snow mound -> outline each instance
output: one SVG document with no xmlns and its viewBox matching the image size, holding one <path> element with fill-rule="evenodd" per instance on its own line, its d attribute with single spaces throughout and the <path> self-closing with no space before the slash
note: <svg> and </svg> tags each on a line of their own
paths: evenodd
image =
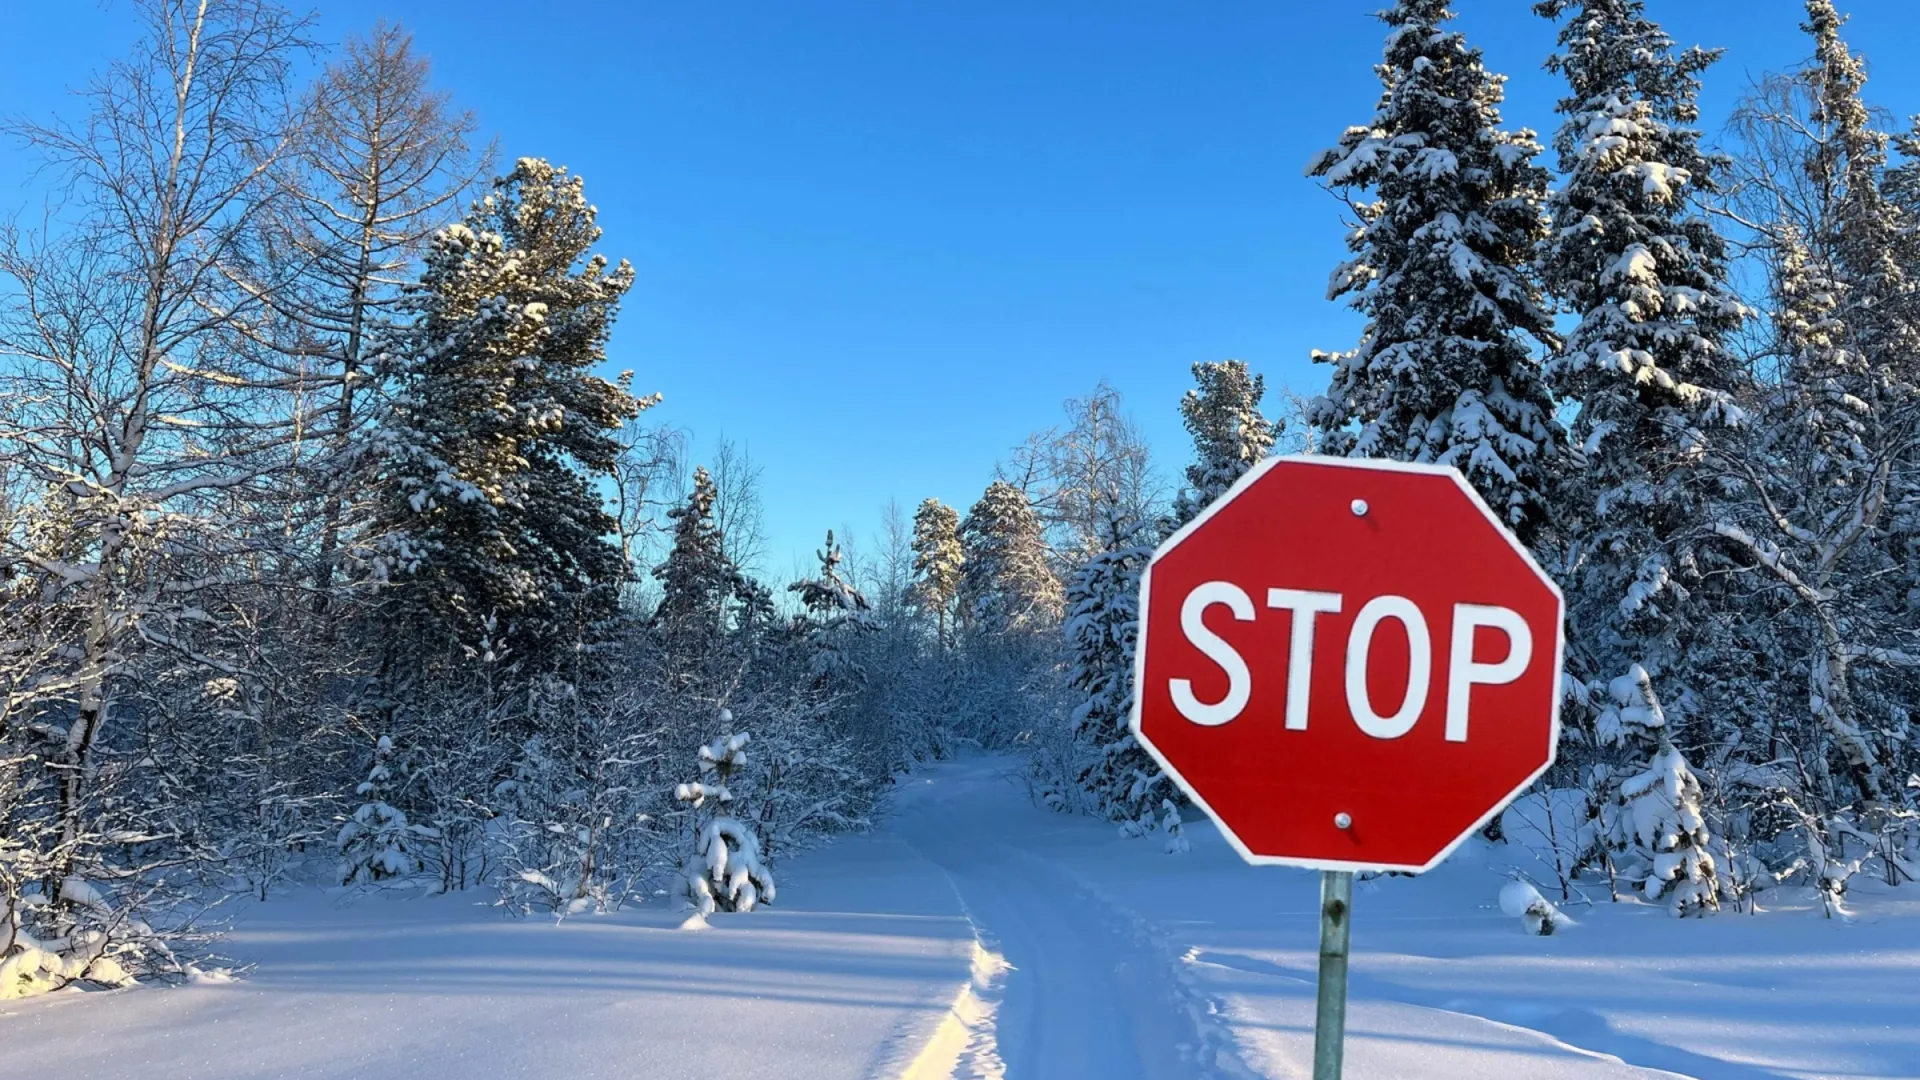
<svg viewBox="0 0 1920 1080">
<path fill-rule="evenodd" d="M 1550 936 L 1562 928 L 1574 925 L 1573 921 L 1548 900 L 1531 884 L 1523 881 L 1512 881 L 1502 888 L 1498 901 L 1504 914 L 1521 919 L 1529 935 Z"/>
</svg>

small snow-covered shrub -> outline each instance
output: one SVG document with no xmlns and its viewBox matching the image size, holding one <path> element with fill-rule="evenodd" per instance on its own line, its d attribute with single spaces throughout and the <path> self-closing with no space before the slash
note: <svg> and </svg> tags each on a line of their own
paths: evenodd
<svg viewBox="0 0 1920 1080">
<path fill-rule="evenodd" d="M 73 874 L 62 881 L 55 896 L 49 898 L 36 874 L 51 871 L 54 863 L 26 845 L 0 835 L 0 1000 L 38 995 L 80 980 L 113 987 L 130 984 L 135 980 L 121 960 L 141 968 L 154 969 L 148 958 L 168 960 L 167 968 L 180 969 L 165 946 L 144 922 L 115 909 L 101 889 Z"/>
<path fill-rule="evenodd" d="M 1502 887 L 1499 900 L 1503 913 L 1520 919 L 1528 934 L 1539 936 L 1551 936 L 1561 928 L 1573 925 L 1572 921 L 1528 882 L 1515 880 Z"/>
<path fill-rule="evenodd" d="M 0 737 L 0 999 L 34 996 L 78 983 L 115 988 L 146 980 L 171 981 L 191 977 L 211 935 L 194 920 L 205 908 L 206 893 L 193 891 L 204 850 L 172 841 L 176 807 L 162 806 L 156 817 L 137 810 L 123 815 L 111 827 L 91 815 L 79 816 L 80 831 L 63 835 L 59 813 L 57 778 L 34 755 L 18 752 Z M 102 770 L 103 801 L 128 790 L 125 772 Z"/>
<path fill-rule="evenodd" d="M 719 815 L 706 822 L 699 831 L 686 871 L 688 886 L 687 897 L 698 915 L 703 917 L 717 910 L 748 912 L 763 902 L 772 903 L 777 891 L 771 875 L 761 858 L 758 839 L 749 826 L 737 818 Z"/>
<path fill-rule="evenodd" d="M 391 739 L 384 734 L 377 739 L 374 761 L 366 779 L 356 787 L 356 794 L 365 800 L 343 824 L 336 843 L 341 856 L 338 874 L 342 885 L 356 886 L 410 877 L 420 870 L 419 849 L 435 838 L 434 829 L 409 823 L 406 814 L 388 803 L 392 774 L 388 763 L 395 749 Z"/>
<path fill-rule="evenodd" d="M 1161 804 L 1162 815 L 1161 828 L 1166 837 L 1164 846 L 1167 854 L 1181 854 L 1190 851 L 1190 844 L 1184 832 L 1184 824 L 1177 807 L 1170 799 L 1164 799 Z"/>
<path fill-rule="evenodd" d="M 737 780 L 748 759 L 744 750 L 751 738 L 746 732 L 722 735 L 698 751 L 700 779 L 675 786 L 674 796 L 693 816 L 692 843 L 682 865 L 684 896 L 699 920 L 716 911 L 750 911 L 762 902 L 773 902 L 776 892 L 774 881 L 762 858 L 760 839 L 748 822 L 730 813 L 734 799 L 728 782 Z M 731 713 L 723 709 L 719 718 L 724 725 L 732 722 Z"/>
<path fill-rule="evenodd" d="M 1681 752 L 1664 739 L 1644 770 L 1621 781 L 1607 828 L 1607 840 L 1625 876 L 1638 882 L 1647 900 L 1667 900 L 1675 916 L 1703 913 L 1720 907 L 1715 861 L 1710 851 L 1711 837 L 1701 807 L 1701 787 Z"/>
<path fill-rule="evenodd" d="M 1819 892 L 1826 917 L 1851 915 L 1846 906 L 1846 894 L 1852 878 L 1862 872 L 1875 858 L 1883 855 L 1883 836 L 1860 828 L 1853 812 L 1845 810 L 1822 814 L 1806 809 L 1793 799 L 1784 797 L 1778 802 L 1795 820 L 1803 847 L 1802 854 L 1780 870 L 1780 878 L 1801 878 Z"/>
</svg>

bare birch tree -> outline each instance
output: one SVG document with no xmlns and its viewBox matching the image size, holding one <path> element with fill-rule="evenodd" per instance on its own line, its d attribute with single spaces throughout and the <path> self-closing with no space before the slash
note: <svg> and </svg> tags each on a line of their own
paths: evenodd
<svg viewBox="0 0 1920 1080">
<path fill-rule="evenodd" d="M 9 674 L 12 702 L 52 796 L 39 911 L 47 954 L 67 956 L 60 978 L 98 977 L 106 961 L 131 969 L 119 940 L 142 926 L 115 903 L 139 892 L 170 831 L 156 807 L 100 796 L 109 783 L 147 767 L 126 754 L 140 739 L 111 727 L 137 725 L 154 712 L 138 701 L 138 663 L 144 656 L 226 680 L 245 675 L 219 645 L 234 576 L 259 554 L 247 493 L 265 472 L 285 429 L 262 418 L 261 387 L 243 346 L 265 315 L 256 298 L 232 290 L 230 270 L 271 201 L 268 174 L 284 151 L 291 113 L 283 89 L 305 25 L 264 0 L 147 0 L 137 6 L 148 32 L 130 59 L 113 64 L 82 92 L 91 110 L 81 124 L 17 122 L 11 129 L 69 183 L 71 219 L 57 215 L 37 234 L 10 227 L 0 241 L 0 269 L 11 285 L 0 319 L 1 455 L 32 484 L 31 527 L 0 536 L 6 562 L 32 600 L 9 611 L 2 656 L 43 660 Z M 164 946 L 153 945 L 132 959 L 164 968 Z"/>
</svg>

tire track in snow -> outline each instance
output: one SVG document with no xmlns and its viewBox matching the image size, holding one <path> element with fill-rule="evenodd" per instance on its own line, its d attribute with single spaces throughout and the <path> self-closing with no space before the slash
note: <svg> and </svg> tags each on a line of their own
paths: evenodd
<svg viewBox="0 0 1920 1080">
<path fill-rule="evenodd" d="M 1218 1005 L 1200 991 L 1181 955 L 1150 924 L 1088 888 L 1067 871 L 1007 841 L 1033 820 L 1031 811 L 996 777 L 954 777 L 920 795 L 898 820 L 897 830 L 919 855 L 944 869 L 983 940 L 996 944 L 1006 966 L 993 1009 L 956 1023 L 970 1033 L 970 1044 L 949 1073 L 916 1073 L 912 1077 L 993 1077 L 997 1080 L 1056 1080 L 1082 1076 L 1113 1080 L 1243 1080 L 1257 1076 L 1242 1062 Z M 957 1036 L 956 1028 L 942 1023 L 940 1057 Z"/>
<path fill-rule="evenodd" d="M 1230 1080 L 1259 1080 L 1259 1075 L 1244 1062 L 1227 1020 L 1223 1004 L 1205 992 L 1188 961 L 1188 952 L 1154 923 L 1070 871 L 1023 849 L 1006 849 L 1041 872 L 1057 875 L 1087 906 L 1099 910 L 1106 919 L 1109 933 L 1127 938 L 1153 970 L 1165 1000 L 1183 1015 L 1193 1038 L 1174 1044 L 1189 1068 L 1177 1075 Z"/>
</svg>

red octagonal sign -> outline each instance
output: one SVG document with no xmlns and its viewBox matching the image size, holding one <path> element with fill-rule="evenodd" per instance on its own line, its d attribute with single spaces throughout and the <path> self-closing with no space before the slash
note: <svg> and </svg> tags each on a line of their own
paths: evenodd
<svg viewBox="0 0 1920 1080">
<path fill-rule="evenodd" d="M 1248 861 L 1342 870 L 1432 868 L 1547 768 L 1557 747 L 1562 611 L 1560 591 L 1453 468 L 1296 456 L 1266 460 L 1157 550 L 1143 578 L 1132 727 L 1142 744 L 1220 827 Z"/>
</svg>

